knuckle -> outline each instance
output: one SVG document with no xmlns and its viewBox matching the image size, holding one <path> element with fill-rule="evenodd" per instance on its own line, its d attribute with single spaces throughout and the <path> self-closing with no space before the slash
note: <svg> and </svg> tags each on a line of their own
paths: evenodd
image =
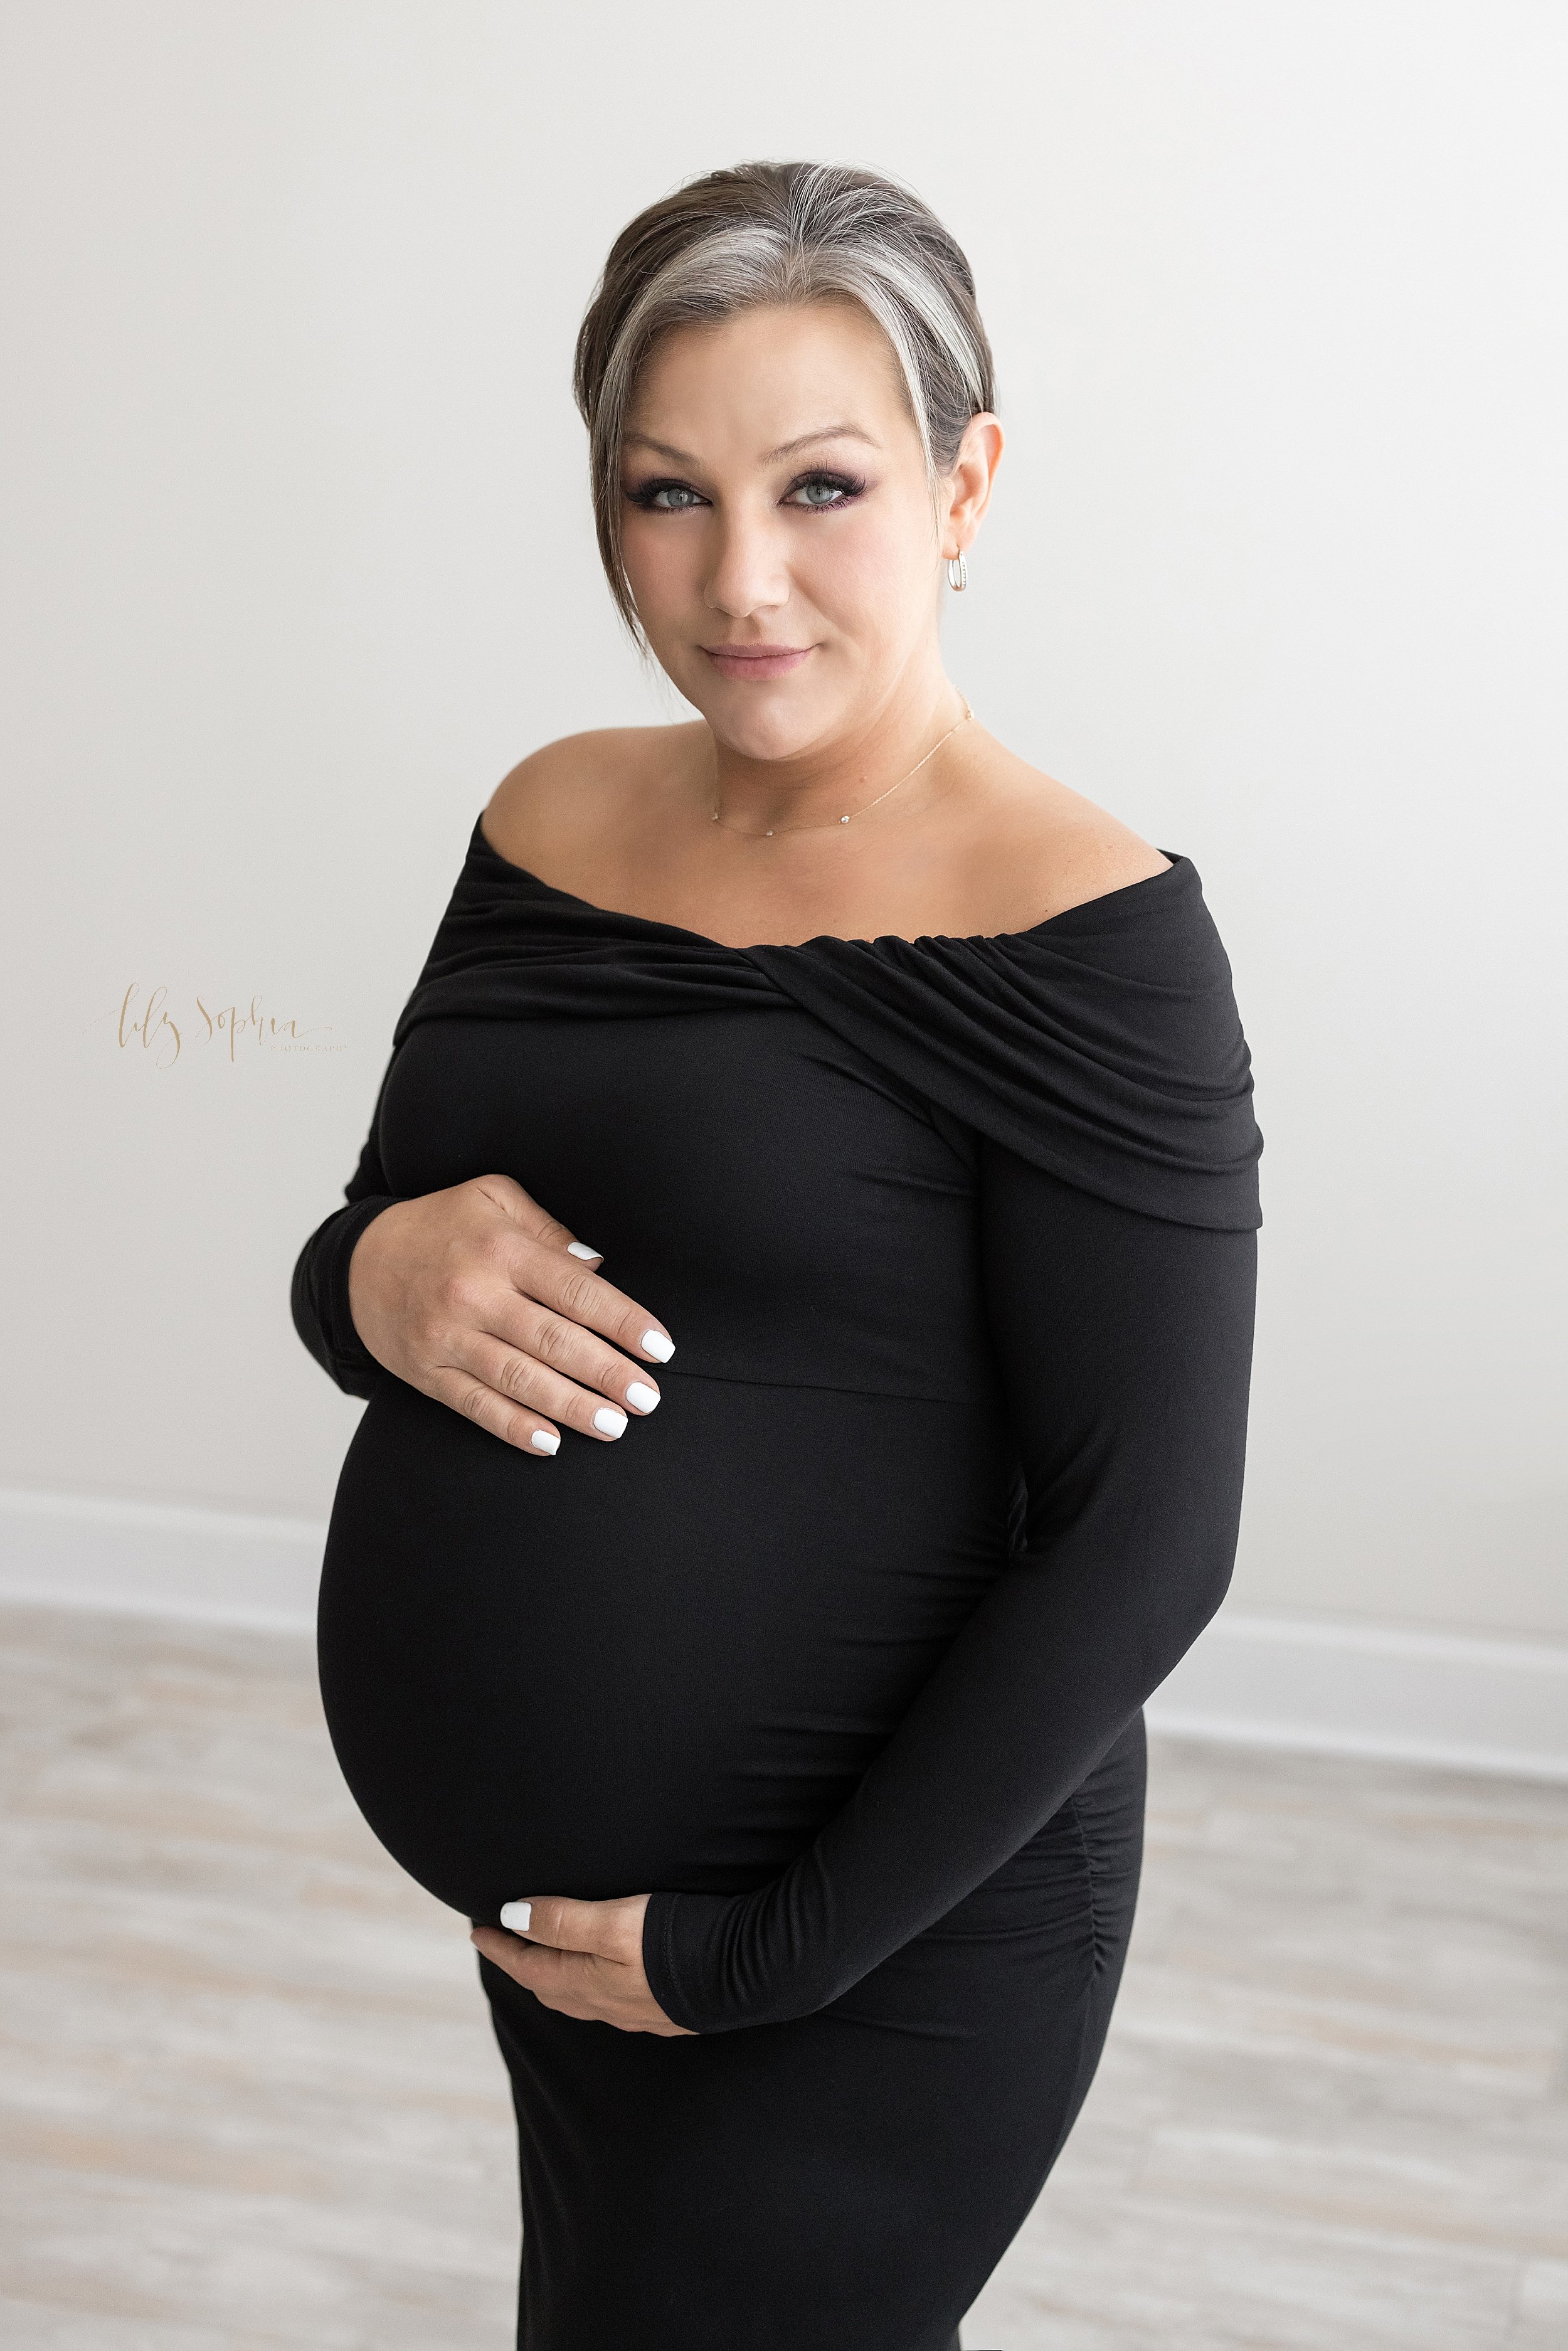
<svg viewBox="0 0 1568 2351">
<path fill-rule="evenodd" d="M 476 1302 L 471 1283 L 465 1271 L 455 1269 L 442 1275 L 436 1283 L 432 1302 L 434 1312 L 446 1321 L 461 1321 L 471 1315 Z"/>
<path fill-rule="evenodd" d="M 450 1319 L 436 1311 L 431 1311 L 419 1317 L 412 1334 L 418 1351 L 426 1360 L 438 1362 L 448 1358 L 454 1351 L 457 1330 Z"/>
<path fill-rule="evenodd" d="M 589 1320 L 600 1301 L 601 1288 L 593 1277 L 583 1273 L 573 1273 L 561 1281 L 558 1293 L 559 1311 L 580 1322 Z"/>
<path fill-rule="evenodd" d="M 492 1200 L 504 1207 L 507 1214 L 520 1225 L 528 1238 L 536 1241 L 561 1229 L 557 1221 L 514 1177 L 495 1172 L 481 1180 L 485 1191 Z"/>
<path fill-rule="evenodd" d="M 491 1254 L 490 1268 L 494 1277 L 529 1298 L 539 1298 L 552 1283 L 557 1252 L 545 1250 L 535 1237 L 515 1232 L 498 1238 Z"/>
<path fill-rule="evenodd" d="M 532 1349 L 538 1359 L 550 1367 L 559 1369 L 565 1364 L 573 1350 L 570 1327 L 557 1320 L 543 1321 L 533 1335 Z"/>
<path fill-rule="evenodd" d="M 591 1376 L 596 1390 L 620 1408 L 626 1401 L 628 1386 L 636 1379 L 638 1367 L 613 1354 L 607 1353 L 593 1366 Z"/>
<path fill-rule="evenodd" d="M 478 1382 L 469 1382 L 461 1390 L 456 1399 L 458 1407 L 465 1416 L 481 1426 L 486 1426 L 487 1392 Z"/>
<path fill-rule="evenodd" d="M 614 1301 L 615 1311 L 612 1322 L 612 1334 L 617 1343 L 635 1349 L 640 1346 L 643 1334 L 652 1324 L 653 1319 L 633 1301 L 617 1295 Z"/>
<path fill-rule="evenodd" d="M 525 1401 L 531 1383 L 531 1367 L 525 1357 L 514 1354 L 499 1367 L 495 1383 L 501 1393 L 516 1401 Z"/>
<path fill-rule="evenodd" d="M 528 1204 L 527 1195 L 513 1178 L 499 1173 L 470 1179 L 462 1188 L 473 1207 L 481 1212 L 498 1212 L 509 1220 L 514 1220 L 526 1214 Z"/>
</svg>

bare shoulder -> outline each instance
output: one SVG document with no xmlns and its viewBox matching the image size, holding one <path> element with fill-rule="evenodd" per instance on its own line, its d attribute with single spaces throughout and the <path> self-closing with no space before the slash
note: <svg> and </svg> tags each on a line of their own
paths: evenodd
<svg viewBox="0 0 1568 2351">
<path fill-rule="evenodd" d="M 1046 903 L 1037 922 L 1167 871 L 1172 861 L 1112 814 L 1073 793 L 1078 808 L 1071 817 L 1035 839 L 1036 870 Z"/>
<path fill-rule="evenodd" d="M 579 851 L 632 810 L 645 817 L 662 778 L 673 784 L 683 770 L 689 740 L 703 731 L 699 725 L 595 729 L 557 738 L 526 756 L 498 784 L 482 813 L 482 831 L 492 847 L 512 862 L 535 870 L 572 861 Z"/>
<path fill-rule="evenodd" d="M 1023 929 L 1168 870 L 1172 861 L 1120 820 L 1062 782 L 997 747 L 985 764 L 984 789 L 976 805 L 971 856 L 976 886 L 980 886 L 981 869 L 989 878 L 985 889 L 998 918 L 983 926 L 998 930 Z"/>
</svg>

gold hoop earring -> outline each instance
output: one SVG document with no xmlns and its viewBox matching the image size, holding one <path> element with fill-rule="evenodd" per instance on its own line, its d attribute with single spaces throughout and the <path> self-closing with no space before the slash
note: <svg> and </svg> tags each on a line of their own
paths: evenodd
<svg viewBox="0 0 1568 2351">
<path fill-rule="evenodd" d="M 967 569 L 966 556 L 961 552 L 946 561 L 947 579 L 950 586 L 955 592 L 962 592 L 967 586 Z"/>
</svg>

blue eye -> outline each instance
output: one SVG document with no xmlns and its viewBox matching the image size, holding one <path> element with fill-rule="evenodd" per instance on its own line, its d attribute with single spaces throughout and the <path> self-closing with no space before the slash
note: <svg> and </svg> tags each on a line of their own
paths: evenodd
<svg viewBox="0 0 1568 2351">
<path fill-rule="evenodd" d="M 627 492 L 630 500 L 645 510 L 670 513 L 688 511 L 706 502 L 687 484 L 671 479 L 653 479 L 643 483 Z"/>
<path fill-rule="evenodd" d="M 850 503 L 865 489 L 863 480 L 835 473 L 816 472 L 801 477 L 791 486 L 785 501 L 815 511 L 828 510 Z"/>
</svg>

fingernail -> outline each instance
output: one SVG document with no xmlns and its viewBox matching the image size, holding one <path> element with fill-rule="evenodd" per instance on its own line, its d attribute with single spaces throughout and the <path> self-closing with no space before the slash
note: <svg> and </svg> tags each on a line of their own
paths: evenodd
<svg viewBox="0 0 1568 2351">
<path fill-rule="evenodd" d="M 603 1254 L 580 1242 L 575 1241 L 568 1245 L 566 1252 L 582 1259 L 599 1259 Z"/>
<path fill-rule="evenodd" d="M 559 1433 L 540 1429 L 533 1432 L 530 1440 L 532 1447 L 549 1455 L 553 1455 L 559 1451 L 560 1440 Z"/>
<path fill-rule="evenodd" d="M 528 1932 L 531 1919 L 531 1901 L 518 1900 L 503 1905 L 498 1915 L 502 1927 L 512 1932 L 523 1934 Z"/>
<path fill-rule="evenodd" d="M 674 1351 L 674 1342 L 663 1332 L 651 1329 L 643 1333 L 641 1343 L 643 1351 L 660 1362 L 668 1362 Z"/>
<path fill-rule="evenodd" d="M 618 1437 L 627 1426 L 627 1416 L 617 1408 L 608 1405 L 599 1409 L 593 1416 L 593 1426 L 608 1437 Z"/>
<path fill-rule="evenodd" d="M 627 1402 L 643 1414 L 653 1412 L 660 1401 L 659 1392 L 645 1383 L 634 1380 L 626 1389 Z"/>
</svg>

